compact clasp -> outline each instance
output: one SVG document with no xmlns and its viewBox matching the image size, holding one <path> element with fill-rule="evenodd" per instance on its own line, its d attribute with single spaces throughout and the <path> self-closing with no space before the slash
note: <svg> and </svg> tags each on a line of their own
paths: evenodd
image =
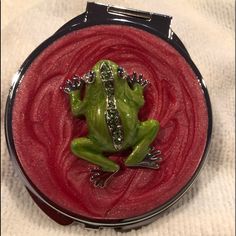
<svg viewBox="0 0 236 236">
<path fill-rule="evenodd" d="M 114 23 L 119 20 L 121 20 L 131 22 L 138 24 L 145 25 L 148 27 L 153 28 L 157 30 L 165 37 L 169 37 L 171 29 L 170 30 L 171 21 L 172 17 L 165 15 L 147 12 L 145 11 L 130 9 L 114 6 L 106 5 L 98 3 L 92 2 L 87 2 L 86 13 L 85 20 L 91 22 L 95 21 L 99 23 L 110 21 Z"/>
</svg>

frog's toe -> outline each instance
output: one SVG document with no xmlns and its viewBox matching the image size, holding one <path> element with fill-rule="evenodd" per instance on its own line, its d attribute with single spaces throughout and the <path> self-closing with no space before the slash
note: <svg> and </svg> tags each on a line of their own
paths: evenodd
<svg viewBox="0 0 236 236">
<path fill-rule="evenodd" d="M 150 82 L 148 80 L 144 79 L 142 74 L 140 74 L 137 80 L 137 84 L 138 83 L 144 87 L 148 85 Z"/>
<path fill-rule="evenodd" d="M 144 160 L 136 165 L 138 166 L 136 167 L 146 168 L 155 169 L 159 169 L 160 167 L 160 165 L 155 161 L 150 159 L 148 160 Z"/>
<path fill-rule="evenodd" d="M 152 161 L 156 161 L 157 163 L 158 164 L 163 161 L 162 160 L 161 154 L 162 154 L 160 150 L 157 150 L 153 147 L 151 147 L 149 152 L 146 156 L 145 159 L 150 159 Z"/>
<path fill-rule="evenodd" d="M 102 188 L 106 187 L 106 186 L 111 179 L 117 172 L 106 172 L 100 169 L 94 169 L 92 170 L 91 171 L 91 175 L 90 180 L 94 185 L 95 187 Z"/>
<path fill-rule="evenodd" d="M 64 92 L 68 94 L 73 91 L 80 89 L 81 85 L 82 87 L 83 82 L 81 78 L 75 75 L 71 80 L 67 80 L 65 83 L 64 87 L 61 87 L 61 88 Z"/>
<path fill-rule="evenodd" d="M 132 167 L 148 168 L 153 169 L 159 169 L 160 167 L 160 163 L 162 162 L 161 151 L 154 148 L 150 148 L 149 152 L 146 155 L 144 159 L 140 162 L 136 164 L 132 165 Z"/>
<path fill-rule="evenodd" d="M 161 162 L 162 160 L 161 156 L 160 158 L 161 152 L 162 151 L 158 150 L 154 149 L 156 148 L 151 148 L 149 152 L 146 156 L 146 158 L 154 161 Z"/>
<path fill-rule="evenodd" d="M 142 85 L 140 86 L 146 87 L 150 82 L 148 80 L 144 79 L 142 74 L 138 74 L 140 75 L 138 77 L 136 72 L 132 72 L 134 73 L 132 75 L 128 75 L 127 77 L 128 83 L 132 86 L 134 86 L 136 83 Z"/>
</svg>

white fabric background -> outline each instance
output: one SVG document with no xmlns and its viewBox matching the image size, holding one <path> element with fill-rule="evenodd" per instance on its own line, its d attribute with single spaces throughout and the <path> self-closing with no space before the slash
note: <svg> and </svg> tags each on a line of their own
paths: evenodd
<svg viewBox="0 0 236 236">
<path fill-rule="evenodd" d="M 234 208 L 234 158 L 235 154 L 234 143 L 235 138 L 234 113 L 235 101 L 234 91 L 235 87 L 234 54 L 234 0 L 172 0 L 168 1 L 152 0 L 143 1 L 119 0 L 111 0 L 107 1 L 99 0 L 101 2 L 166 14 L 173 15 L 172 28 L 186 45 L 193 60 L 200 70 L 208 86 L 213 108 L 214 126 L 211 149 L 205 166 L 200 176 L 191 189 L 179 202 L 154 223 L 137 231 L 132 231 L 126 234 L 135 236 L 158 235 L 179 236 L 185 235 L 189 236 L 202 235 L 227 236 L 234 235 L 234 219 L 235 215 Z M 31 0 L 2 0 L 2 68 L 1 72 L 2 94 L 2 106 L 1 118 L 3 127 L 4 106 L 12 76 L 30 52 L 41 42 L 48 37 L 67 21 L 85 10 L 86 0 L 53 0 L 49 1 Z M 2 151 L 1 156 L 2 172 L 1 196 L 2 208 L 2 236 L 23 236 L 34 235 L 38 236 L 67 235 L 96 235 L 101 236 L 122 234 L 109 229 L 96 232 L 88 231 L 77 225 L 63 227 L 53 222 L 38 209 L 26 192 L 18 176 L 13 169 L 8 154 L 2 128 Z"/>
</svg>

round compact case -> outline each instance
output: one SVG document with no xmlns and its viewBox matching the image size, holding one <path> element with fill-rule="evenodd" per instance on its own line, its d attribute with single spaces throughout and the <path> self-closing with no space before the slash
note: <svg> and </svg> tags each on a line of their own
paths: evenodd
<svg viewBox="0 0 236 236">
<path fill-rule="evenodd" d="M 69 21 L 31 53 L 14 77 L 6 105 L 5 127 L 7 144 L 11 158 L 32 198 L 47 215 L 60 224 L 66 225 L 77 222 L 89 228 L 111 227 L 123 231 L 140 227 L 154 221 L 158 215 L 171 206 L 183 195 L 193 182 L 201 169 L 206 156 L 210 141 L 212 126 L 212 117 L 210 100 L 202 77 L 183 44 L 170 27 L 171 17 L 157 14 L 91 3 L 87 3 L 86 12 Z"/>
</svg>

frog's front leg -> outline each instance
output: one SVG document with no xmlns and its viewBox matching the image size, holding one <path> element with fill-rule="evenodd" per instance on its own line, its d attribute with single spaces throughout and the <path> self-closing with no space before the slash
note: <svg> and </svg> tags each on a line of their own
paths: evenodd
<svg viewBox="0 0 236 236">
<path fill-rule="evenodd" d="M 133 101 L 134 105 L 135 106 L 139 109 L 140 108 L 144 105 L 144 98 L 143 93 L 145 88 L 149 83 L 149 81 L 144 79 L 142 74 L 137 75 L 134 71 L 132 75 L 128 75 L 125 77 L 127 81 L 127 85 L 128 85 L 130 89 L 126 90 L 126 92 L 129 98 Z"/>
<path fill-rule="evenodd" d="M 91 71 L 87 73 L 82 77 L 79 77 L 75 75 L 71 80 L 67 80 L 65 85 L 63 89 L 65 93 L 69 94 L 70 98 L 70 103 L 72 112 L 74 116 L 83 115 L 86 108 L 84 107 L 86 106 L 82 99 L 81 98 L 81 89 L 87 84 L 93 83 L 95 78 L 95 73 Z"/>
<path fill-rule="evenodd" d="M 133 150 L 131 154 L 128 157 L 125 162 L 125 165 L 131 167 L 140 167 L 156 169 L 159 168 L 159 163 L 161 160 L 160 156 L 159 158 L 160 152 L 161 151 L 157 150 L 150 149 L 150 144 L 152 143 L 156 136 L 158 132 L 159 128 L 159 123 L 155 120 L 147 120 L 149 121 L 142 122 L 138 130 L 137 139 L 133 146 Z"/>
<path fill-rule="evenodd" d="M 68 94 L 69 94 L 71 110 L 74 116 L 82 115 L 84 106 L 83 102 L 80 97 L 81 97 L 81 90 L 85 83 L 86 82 L 79 77 L 75 76 L 71 79 L 73 80 L 67 80 L 65 85 L 63 88 L 64 92 Z"/>
<path fill-rule="evenodd" d="M 77 138 L 72 141 L 71 145 L 71 149 L 74 154 L 79 157 L 83 159 L 101 167 L 101 170 L 95 169 L 97 170 L 92 170 L 92 174 L 90 179 L 94 184 L 97 187 L 104 187 L 108 181 L 120 168 L 117 164 L 103 155 L 100 146 L 98 145 L 92 140 L 88 138 Z"/>
</svg>

